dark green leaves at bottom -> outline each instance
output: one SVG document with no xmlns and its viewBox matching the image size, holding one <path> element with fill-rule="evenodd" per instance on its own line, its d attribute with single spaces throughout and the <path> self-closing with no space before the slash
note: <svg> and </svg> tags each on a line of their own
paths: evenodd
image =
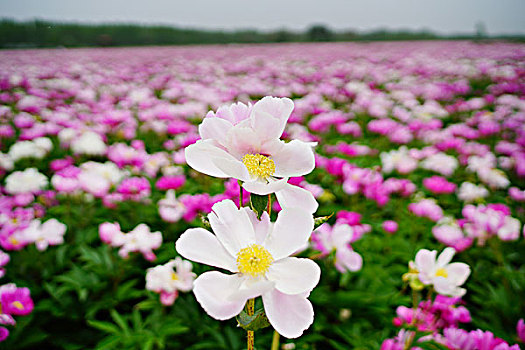
<svg viewBox="0 0 525 350">
<path fill-rule="evenodd" d="M 244 310 L 239 314 L 236 318 L 238 322 L 239 326 L 248 331 L 256 331 L 263 328 L 270 326 L 268 319 L 265 314 L 264 309 L 260 309 L 255 312 L 253 316 L 248 315 Z"/>
<path fill-rule="evenodd" d="M 252 210 L 256 212 L 258 220 L 259 219 L 260 219 L 262 215 L 266 210 L 268 205 L 268 199 L 269 201 L 268 195 L 258 195 L 251 193 L 250 196 L 250 202 Z"/>
</svg>

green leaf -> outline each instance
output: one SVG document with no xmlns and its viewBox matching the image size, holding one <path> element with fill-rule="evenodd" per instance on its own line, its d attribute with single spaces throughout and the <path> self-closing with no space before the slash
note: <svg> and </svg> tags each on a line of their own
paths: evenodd
<svg viewBox="0 0 525 350">
<path fill-rule="evenodd" d="M 255 312 L 253 316 L 248 315 L 244 310 L 238 315 L 236 319 L 237 319 L 239 326 L 248 331 L 256 331 L 263 328 L 270 326 L 270 324 L 267 318 L 263 309 L 260 309 Z"/>
<path fill-rule="evenodd" d="M 92 320 L 87 320 L 88 325 L 94 328 L 98 329 L 107 333 L 119 333 L 119 330 L 117 326 L 116 326 L 112 323 L 100 321 Z"/>
<path fill-rule="evenodd" d="M 211 225 L 207 217 L 208 216 L 203 215 L 199 215 L 201 221 L 203 225 L 206 229 L 211 229 Z"/>
<path fill-rule="evenodd" d="M 266 210 L 268 205 L 268 199 L 269 201 L 268 195 L 258 195 L 251 193 L 250 196 L 250 202 L 252 210 L 256 212 L 258 220 L 259 219 L 260 219 L 262 215 Z"/>
<path fill-rule="evenodd" d="M 317 217 L 314 220 L 314 229 L 318 227 L 329 220 L 333 215 L 333 213 L 327 216 Z"/>
<path fill-rule="evenodd" d="M 129 329 L 127 323 L 121 315 L 119 315 L 117 311 L 113 309 L 113 310 L 110 311 L 110 314 L 112 318 L 119 327 L 125 332 L 129 332 Z"/>
</svg>

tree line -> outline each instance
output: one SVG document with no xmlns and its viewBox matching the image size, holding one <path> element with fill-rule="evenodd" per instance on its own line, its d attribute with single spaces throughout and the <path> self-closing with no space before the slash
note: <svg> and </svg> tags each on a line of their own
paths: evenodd
<svg viewBox="0 0 525 350">
<path fill-rule="evenodd" d="M 0 48 L 63 47 L 122 46 L 210 44 L 241 43 L 311 42 L 328 41 L 370 41 L 393 40 L 426 40 L 449 39 L 488 39 L 485 34 L 477 34 L 458 36 L 443 36 L 427 31 L 398 31 L 378 30 L 364 33 L 353 31 L 334 31 L 323 25 L 314 25 L 302 32 L 292 31 L 283 29 L 270 32 L 262 32 L 254 30 L 241 30 L 231 31 L 186 29 L 161 25 L 115 24 L 97 24 L 63 23 L 39 20 L 20 22 L 3 18 L 0 22 Z M 492 37 L 489 39 L 523 40 L 523 36 L 508 36 L 506 37 Z"/>
</svg>

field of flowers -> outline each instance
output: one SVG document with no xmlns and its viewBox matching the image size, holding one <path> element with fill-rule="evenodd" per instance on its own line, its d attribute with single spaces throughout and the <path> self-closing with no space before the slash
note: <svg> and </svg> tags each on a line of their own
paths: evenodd
<svg viewBox="0 0 525 350">
<path fill-rule="evenodd" d="M 0 349 L 252 349 L 253 338 L 257 349 L 421 349 L 492 350 L 519 349 L 525 338 L 525 45 L 505 43 L 433 42 L 307 44 L 145 48 L 0 51 Z"/>
</svg>

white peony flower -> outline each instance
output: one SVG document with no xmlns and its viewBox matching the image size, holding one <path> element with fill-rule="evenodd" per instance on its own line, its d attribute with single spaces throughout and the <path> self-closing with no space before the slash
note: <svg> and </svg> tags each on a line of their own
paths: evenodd
<svg viewBox="0 0 525 350">
<path fill-rule="evenodd" d="M 488 196 L 489 192 L 484 186 L 480 185 L 478 186 L 472 183 L 468 182 L 463 182 L 457 191 L 457 195 L 460 200 L 467 202 L 472 202 L 485 197 Z"/>
<path fill-rule="evenodd" d="M 72 140 L 71 145 L 71 149 L 75 154 L 98 155 L 105 155 L 107 148 L 107 146 L 100 135 L 96 133 L 91 131 L 86 131 L 81 136 L 76 139 Z"/>
<path fill-rule="evenodd" d="M 9 171 L 13 170 L 14 166 L 14 162 L 12 158 L 7 154 L 0 152 L 0 169 L 7 170 L 5 171 Z"/>
<path fill-rule="evenodd" d="M 276 222 L 272 224 L 267 213 L 263 213 L 260 222 L 253 211 L 247 208 L 238 209 L 231 200 L 224 200 L 214 205 L 208 218 L 215 235 L 202 228 L 188 229 L 176 242 L 176 251 L 187 259 L 221 268 L 229 271 L 234 274 L 225 274 L 217 271 L 205 272 L 194 281 L 194 293 L 199 303 L 210 316 L 220 320 L 232 318 L 241 312 L 247 300 L 262 296 L 265 312 L 271 325 L 282 335 L 289 338 L 299 337 L 313 322 L 313 308 L 307 298 L 310 292 L 319 282 L 320 269 L 313 260 L 291 257 L 289 256 L 306 244 L 313 230 L 314 220 L 310 213 L 301 209 L 283 209 L 278 215 Z"/>
<path fill-rule="evenodd" d="M 406 174 L 411 172 L 418 167 L 418 161 L 414 158 L 409 155 L 409 152 L 406 146 L 402 146 L 397 150 L 392 150 L 388 152 L 382 152 L 380 155 L 382 166 L 382 171 L 385 173 L 390 173 L 395 170 L 402 174 Z"/>
<path fill-rule="evenodd" d="M 455 297 L 463 296 L 467 291 L 463 288 L 459 288 L 466 280 L 470 274 L 470 269 L 468 265 L 464 263 L 450 263 L 455 253 L 455 249 L 450 247 L 446 247 L 436 260 L 437 250 L 430 251 L 426 249 L 422 249 L 416 254 L 415 261 L 415 267 L 419 273 L 418 276 L 421 282 L 425 285 L 432 285 L 437 293 L 444 295 Z"/>
<path fill-rule="evenodd" d="M 32 141 L 18 141 L 10 147 L 8 154 L 11 158 L 15 162 L 23 158 L 35 158 L 40 159 L 44 157 L 47 153 L 47 151 Z"/>
<path fill-rule="evenodd" d="M 455 157 L 448 155 L 444 153 L 438 153 L 428 157 L 420 163 L 420 166 L 425 169 L 437 172 L 445 176 L 451 176 L 454 172 L 458 165 L 458 161 Z"/>
<path fill-rule="evenodd" d="M 48 180 L 46 176 L 38 172 L 37 168 L 28 168 L 23 171 L 18 171 L 14 172 L 7 177 L 5 181 L 6 183 L 5 187 L 5 191 L 11 194 L 32 193 L 36 193 L 48 185 Z"/>
</svg>

